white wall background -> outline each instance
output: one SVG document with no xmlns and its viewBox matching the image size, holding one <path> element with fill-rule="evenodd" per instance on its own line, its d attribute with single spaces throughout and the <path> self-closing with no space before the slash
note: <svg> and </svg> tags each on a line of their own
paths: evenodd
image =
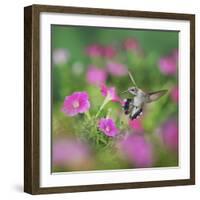
<svg viewBox="0 0 200 200">
<path fill-rule="evenodd" d="M 199 68 L 200 64 L 200 59 L 198 55 L 200 55 L 200 0 L 145 0 L 125 0 L 121 1 L 113 0 L 65 0 L 44 0 L 36 1 L 26 0 L 22 1 L 12 0 L 1 1 L 0 12 L 0 85 L 1 96 L 0 94 L 0 199 L 18 199 L 22 200 L 27 199 L 68 199 L 72 200 L 85 199 L 89 200 L 98 199 L 148 199 L 158 199 L 167 200 L 176 198 L 181 200 L 190 199 L 198 199 L 200 195 L 200 135 L 199 137 L 200 126 L 196 126 L 196 165 L 197 173 L 195 186 L 184 186 L 142 189 L 120 190 L 111 191 L 93 192 L 65 194 L 61 194 L 33 196 L 23 193 L 23 7 L 32 4 L 49 4 L 73 6 L 109 8 L 155 11 L 192 13 L 196 15 L 196 80 L 197 91 L 199 91 L 200 80 L 199 76 L 200 72 Z M 200 121 L 199 104 L 196 104 L 196 122 Z M 200 96 L 198 92 L 196 94 L 196 102 L 200 102 Z"/>
</svg>

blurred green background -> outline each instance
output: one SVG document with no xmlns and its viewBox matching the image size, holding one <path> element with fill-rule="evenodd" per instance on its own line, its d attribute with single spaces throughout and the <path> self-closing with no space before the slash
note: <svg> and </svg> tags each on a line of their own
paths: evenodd
<svg viewBox="0 0 200 200">
<path fill-rule="evenodd" d="M 138 39 L 145 51 L 150 52 L 154 52 L 157 56 L 161 56 L 169 53 L 171 49 L 178 48 L 178 32 L 172 31 L 140 30 L 120 29 L 101 28 L 89 27 L 84 27 L 60 26 L 52 25 L 52 48 L 66 48 L 70 50 L 71 54 L 71 60 L 81 60 L 86 62 L 88 60 L 84 53 L 85 47 L 90 44 L 94 43 L 107 44 L 115 44 L 119 42 L 124 40 L 125 38 L 134 37 Z"/>
<path fill-rule="evenodd" d="M 178 166 L 178 153 L 177 149 L 171 149 L 169 144 L 165 143 L 162 136 L 162 127 L 171 119 L 177 122 L 178 114 L 178 102 L 173 99 L 173 88 L 178 86 L 177 72 L 169 74 L 163 73 L 159 64 L 159 60 L 164 57 L 168 59 L 163 66 L 164 68 L 171 67 L 171 56 L 174 50 L 178 50 L 178 32 L 170 31 L 144 30 L 103 28 L 95 27 L 80 27 L 52 25 L 51 30 L 52 56 L 52 131 L 53 145 L 60 139 L 65 140 L 74 140 L 84 137 L 78 132 L 82 131 L 81 125 L 84 121 L 83 116 L 70 117 L 65 115 L 61 110 L 65 97 L 76 91 L 87 91 L 90 97 L 91 105 L 90 114 L 93 115 L 97 112 L 104 98 L 101 94 L 100 89 L 97 85 L 89 83 L 87 79 L 87 69 L 92 65 L 100 69 L 106 69 L 106 64 L 111 61 L 123 64 L 133 75 L 139 87 L 145 91 L 154 91 L 164 89 L 168 89 L 168 94 L 163 97 L 158 101 L 148 105 L 144 112 L 143 116 L 139 122 L 142 130 L 142 134 L 149 139 L 154 148 L 155 160 L 152 165 L 154 167 Z M 116 150 L 116 146 L 101 150 L 101 146 L 96 149 L 86 138 L 86 145 L 90 153 L 80 162 L 78 162 L 74 165 L 70 165 L 67 157 L 65 161 L 58 163 L 52 163 L 52 171 L 97 170 L 102 169 L 135 168 L 134 162 L 130 162 L 128 158 L 124 159 L 120 152 L 121 150 Z M 106 85 L 115 87 L 119 96 L 123 99 L 132 96 L 127 94 L 120 93 L 133 85 L 127 75 L 117 76 L 109 73 L 105 81 Z M 86 48 L 93 44 L 98 44 L 102 46 L 112 46 L 116 52 L 115 56 L 107 58 L 100 56 L 94 57 L 87 54 Z M 100 117 L 104 117 L 108 109 L 112 109 L 112 116 L 116 121 L 123 117 L 122 121 L 129 119 L 122 112 L 121 105 L 111 102 L 105 108 Z M 139 45 L 139 49 L 128 50 L 123 48 L 123 43 L 128 38 L 136 39 Z M 128 130 L 134 133 L 135 129 L 127 126 Z M 170 135 L 169 141 L 174 139 Z M 76 158 L 76 153 L 71 152 Z M 173 129 L 167 128 L 173 132 Z"/>
</svg>

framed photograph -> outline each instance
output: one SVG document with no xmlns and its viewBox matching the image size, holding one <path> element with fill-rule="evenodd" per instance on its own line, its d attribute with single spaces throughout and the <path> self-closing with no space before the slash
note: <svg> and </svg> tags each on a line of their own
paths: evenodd
<svg viewBox="0 0 200 200">
<path fill-rule="evenodd" d="M 24 74 L 25 78 L 24 89 L 25 94 L 24 141 L 24 191 L 33 194 L 72 192 L 166 186 L 190 185 L 195 183 L 195 16 L 190 14 L 151 12 L 87 8 L 40 5 L 33 5 L 24 8 Z"/>
</svg>

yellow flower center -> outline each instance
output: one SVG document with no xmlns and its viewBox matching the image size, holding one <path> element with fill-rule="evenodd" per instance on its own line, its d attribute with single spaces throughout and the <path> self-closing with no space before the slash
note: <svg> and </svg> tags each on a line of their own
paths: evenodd
<svg viewBox="0 0 200 200">
<path fill-rule="evenodd" d="M 79 106 L 79 102 L 78 101 L 74 101 L 72 105 L 73 105 L 73 108 L 78 108 Z"/>
</svg>

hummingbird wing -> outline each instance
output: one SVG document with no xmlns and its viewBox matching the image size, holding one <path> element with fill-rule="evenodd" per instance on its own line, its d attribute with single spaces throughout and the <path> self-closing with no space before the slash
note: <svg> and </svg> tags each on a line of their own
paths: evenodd
<svg viewBox="0 0 200 200">
<path fill-rule="evenodd" d="M 157 100 L 163 96 L 163 95 L 167 93 L 167 90 L 159 90 L 161 91 L 152 92 L 148 93 L 147 103 L 150 103 Z"/>
</svg>

